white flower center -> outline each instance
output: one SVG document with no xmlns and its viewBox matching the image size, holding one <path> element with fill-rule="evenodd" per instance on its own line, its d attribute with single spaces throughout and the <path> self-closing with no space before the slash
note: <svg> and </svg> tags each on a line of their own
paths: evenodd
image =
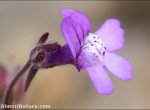
<svg viewBox="0 0 150 110">
<path fill-rule="evenodd" d="M 86 52 L 87 55 L 88 53 L 91 57 L 91 55 L 97 58 L 98 60 L 103 61 L 106 49 L 105 45 L 101 38 L 98 36 L 94 34 L 90 33 L 89 34 L 85 40 L 82 48 L 82 51 Z"/>
</svg>

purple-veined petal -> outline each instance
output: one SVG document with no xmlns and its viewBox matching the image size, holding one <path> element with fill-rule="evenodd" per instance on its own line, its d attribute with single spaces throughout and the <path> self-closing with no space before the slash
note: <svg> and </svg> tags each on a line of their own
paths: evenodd
<svg viewBox="0 0 150 110">
<path fill-rule="evenodd" d="M 75 10 L 67 9 L 63 9 L 61 11 L 60 9 L 60 13 L 63 15 L 65 16 L 63 17 L 67 17 L 71 15 L 74 11 Z"/>
<path fill-rule="evenodd" d="M 78 60 L 78 65 L 80 65 L 80 69 L 86 69 L 87 67 L 91 67 L 91 66 L 99 64 L 100 62 L 95 56 L 87 55 L 82 52 L 79 57 Z"/>
<path fill-rule="evenodd" d="M 61 29 L 66 40 L 69 47 L 74 58 L 76 58 L 76 54 L 77 54 L 80 48 L 81 44 L 80 45 L 81 42 L 78 36 L 78 34 L 75 29 L 74 25 L 73 25 L 71 20 L 66 18 L 67 19 L 64 19 L 61 25 Z"/>
<path fill-rule="evenodd" d="M 75 58 L 76 58 L 76 54 L 80 51 L 79 50 L 81 47 L 85 38 L 86 36 L 87 38 L 87 36 L 91 30 L 90 22 L 89 21 L 87 17 L 81 13 L 79 12 L 72 12 L 67 10 L 65 11 L 64 9 L 62 13 L 66 15 L 67 17 L 66 16 L 62 22 L 61 27 L 61 29 L 66 40 L 69 46 L 74 57 Z M 70 17 L 69 15 L 70 13 Z"/>
<path fill-rule="evenodd" d="M 102 64 L 98 64 L 100 65 L 96 65 L 86 68 L 86 69 L 95 87 L 98 93 L 105 95 L 107 95 L 112 94 L 113 90 L 113 86 L 111 81 L 107 74 L 106 73 L 104 69 Z"/>
<path fill-rule="evenodd" d="M 127 60 L 120 56 L 114 53 L 112 53 L 106 52 L 104 62 L 104 64 L 109 71 L 111 72 L 116 76 L 122 80 L 128 80 L 132 79 L 132 67 L 131 65 Z"/>
<path fill-rule="evenodd" d="M 66 17 L 70 17 L 70 18 L 72 21 L 73 22 L 77 23 L 79 25 L 84 29 L 82 30 L 84 34 L 84 37 L 87 37 L 87 34 L 91 31 L 91 27 L 88 17 L 83 14 L 83 13 L 69 9 L 63 9 L 59 12 L 63 15 L 64 15 L 64 17 L 68 18 Z"/>
<path fill-rule="evenodd" d="M 86 17 L 83 13 L 79 12 L 74 12 L 73 15 L 72 13 L 70 17 L 74 23 L 76 23 L 82 28 L 82 32 L 84 32 L 80 35 L 80 39 L 82 39 L 86 37 L 88 37 L 86 36 L 90 33 L 88 32 L 91 32 L 91 25 L 89 19 L 88 20 L 87 15 Z M 83 36 L 82 37 L 82 35 L 83 35 Z"/>
<path fill-rule="evenodd" d="M 120 26 L 120 21 L 116 19 L 115 19 L 111 18 L 113 19 L 109 19 L 94 33 L 97 35 L 101 37 L 104 42 L 106 47 L 108 51 L 114 51 L 120 49 L 124 46 L 124 31 Z"/>
<path fill-rule="evenodd" d="M 99 59 L 95 56 L 94 55 L 89 53 L 88 50 L 86 50 L 82 48 L 82 52 L 81 50 L 80 54 L 78 58 L 78 62 L 77 60 L 78 65 L 80 65 L 80 69 L 86 69 L 88 67 L 92 67 L 90 66 L 96 65 L 100 63 L 101 63 Z"/>
</svg>

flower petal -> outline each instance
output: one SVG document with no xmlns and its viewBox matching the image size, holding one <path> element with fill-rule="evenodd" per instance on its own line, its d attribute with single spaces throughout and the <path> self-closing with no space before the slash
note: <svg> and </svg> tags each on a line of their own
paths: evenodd
<svg viewBox="0 0 150 110">
<path fill-rule="evenodd" d="M 120 56 L 117 56 L 119 55 L 112 53 L 108 53 L 108 51 L 105 55 L 104 64 L 108 70 L 114 74 L 114 75 L 123 80 L 128 80 L 132 79 L 132 67 L 130 63 L 125 59 Z"/>
<path fill-rule="evenodd" d="M 77 54 L 81 46 L 82 45 L 85 38 L 85 36 L 86 38 L 91 29 L 89 20 L 88 19 L 86 16 L 79 12 L 75 12 L 67 10 L 65 11 L 64 9 L 62 12 L 65 16 L 64 20 L 63 20 L 61 25 L 61 29 L 66 40 L 69 46 L 74 57 L 75 58 L 76 58 L 76 54 Z"/>
<path fill-rule="evenodd" d="M 111 81 L 105 71 L 102 65 L 103 64 L 98 64 L 100 65 L 96 65 L 86 68 L 86 69 L 95 87 L 98 93 L 105 95 L 112 94 L 113 90 L 113 86 Z"/>
<path fill-rule="evenodd" d="M 76 55 L 80 48 L 80 47 L 81 43 L 80 45 L 81 42 L 77 34 L 76 30 L 75 30 L 71 20 L 69 19 L 64 19 L 61 25 L 61 29 L 66 40 L 69 47 L 74 58 L 76 58 Z"/>
<path fill-rule="evenodd" d="M 82 29 L 83 34 L 80 35 L 81 40 L 82 38 L 83 37 L 85 37 L 83 38 L 88 37 L 87 36 L 91 30 L 91 25 L 89 19 L 88 20 L 87 15 L 86 17 L 83 13 L 79 12 L 74 12 L 76 13 L 71 14 L 70 18 L 71 18 L 73 22 L 77 23 L 79 26 L 80 24 L 80 26 Z M 83 36 L 82 36 L 82 35 L 83 35 Z"/>
<path fill-rule="evenodd" d="M 67 17 L 71 15 L 74 11 L 75 10 L 67 9 L 63 9 L 61 11 L 60 9 L 60 13 L 63 15 L 65 16 L 63 17 Z"/>
<path fill-rule="evenodd" d="M 116 19 L 115 19 L 111 18 L 113 19 L 109 19 L 102 25 L 103 26 L 99 28 L 95 33 L 97 35 L 101 37 L 105 44 L 108 51 L 114 51 L 120 49 L 124 46 L 124 31 L 120 26 L 120 21 Z"/>
<path fill-rule="evenodd" d="M 80 69 L 85 69 L 94 65 L 97 65 L 101 63 L 101 61 L 95 56 L 91 54 L 83 49 L 81 50 L 83 51 L 81 51 L 79 56 L 77 60 L 77 64 L 79 65 Z"/>
</svg>

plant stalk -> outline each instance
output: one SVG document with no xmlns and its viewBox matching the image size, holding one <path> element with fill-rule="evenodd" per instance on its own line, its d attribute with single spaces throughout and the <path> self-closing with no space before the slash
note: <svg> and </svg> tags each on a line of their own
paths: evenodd
<svg viewBox="0 0 150 110">
<path fill-rule="evenodd" d="M 12 90 L 18 80 L 23 74 L 24 72 L 25 74 L 25 72 L 30 66 L 30 60 L 28 61 L 27 62 L 23 68 L 22 66 L 22 68 L 14 77 L 9 84 L 5 92 L 3 102 L 4 104 L 9 105 L 9 102 L 10 96 L 12 92 Z M 9 110 L 9 108 L 5 108 L 2 110 Z"/>
</svg>

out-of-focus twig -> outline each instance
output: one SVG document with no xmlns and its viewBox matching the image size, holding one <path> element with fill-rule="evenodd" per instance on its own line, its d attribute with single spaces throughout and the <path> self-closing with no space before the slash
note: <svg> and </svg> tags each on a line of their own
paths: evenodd
<svg viewBox="0 0 150 110">
<path fill-rule="evenodd" d="M 27 62 L 23 68 L 16 74 L 9 84 L 5 92 L 3 102 L 4 104 L 9 105 L 10 102 L 9 101 L 12 91 L 13 88 L 18 80 L 23 74 L 24 72 L 25 74 L 25 72 L 30 66 L 30 60 L 28 61 Z M 2 110 L 9 110 L 11 109 L 5 108 Z"/>
</svg>

